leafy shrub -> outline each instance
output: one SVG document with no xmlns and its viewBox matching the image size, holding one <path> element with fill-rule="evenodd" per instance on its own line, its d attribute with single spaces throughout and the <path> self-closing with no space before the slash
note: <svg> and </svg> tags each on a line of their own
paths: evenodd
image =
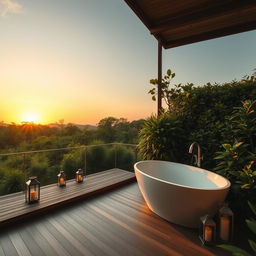
<svg viewBox="0 0 256 256">
<path fill-rule="evenodd" d="M 39 181 L 40 181 L 41 185 L 44 185 L 50 182 L 49 177 L 49 163 L 48 159 L 45 155 L 41 154 L 36 154 L 31 156 L 31 160 L 30 165 L 28 169 L 29 176 L 37 176 Z"/>
<path fill-rule="evenodd" d="M 15 155 L 13 156 L 8 156 L 6 160 L 5 160 L 3 165 L 8 169 L 10 168 L 11 169 L 20 169 L 24 168 L 24 160 L 24 156 L 22 155 Z M 26 164 L 27 164 L 29 160 L 27 159 L 25 159 L 26 160 Z"/>
<path fill-rule="evenodd" d="M 163 99 L 167 106 L 167 112 L 173 116 L 176 116 L 176 119 L 183 122 L 183 126 L 188 142 L 196 141 L 201 145 L 204 156 L 203 167 L 211 170 L 216 166 L 216 161 L 214 158 L 215 152 L 222 150 L 221 145 L 225 143 L 233 143 L 238 131 L 233 130 L 230 124 L 231 120 L 229 118 L 234 110 L 233 108 L 241 105 L 241 101 L 249 100 L 253 101 L 256 97 L 256 79 L 249 78 L 241 81 L 234 81 L 230 83 L 220 84 L 211 84 L 209 83 L 200 87 L 195 87 L 193 84 L 189 83 L 185 85 L 171 85 L 171 81 L 175 74 L 170 70 L 168 70 L 162 81 L 163 91 Z M 158 82 L 157 79 L 151 79 L 150 82 L 154 87 L 149 92 L 155 101 L 157 93 L 156 87 Z M 150 151 L 146 157 L 144 149 L 143 156 L 146 159 L 155 158 L 159 158 L 159 156 L 152 156 Z M 175 148 L 178 155 L 182 155 L 184 153 L 184 149 Z M 248 111 L 248 115 L 255 115 L 255 113 L 253 114 Z M 245 117 L 244 124 L 248 121 Z M 177 138 L 176 143 L 181 138 Z M 233 116 L 234 120 L 237 118 Z M 250 122 L 253 123 L 252 118 Z M 146 123 L 144 127 L 148 126 Z M 242 129 L 242 123 L 240 128 Z"/>
<path fill-rule="evenodd" d="M 247 146 L 241 142 L 239 143 L 235 143 L 234 145 L 226 144 L 223 145 L 225 151 L 216 153 L 218 154 L 216 158 L 214 158 L 218 160 L 217 168 L 216 166 L 215 171 L 222 175 L 230 180 L 231 184 L 231 190 L 229 194 L 229 198 L 230 202 L 232 208 L 237 210 L 244 209 L 243 213 L 246 214 L 247 205 L 245 201 L 250 200 L 255 202 L 256 186 L 256 163 L 251 159 L 255 159 L 255 154 L 253 154 L 247 150 Z"/>
<path fill-rule="evenodd" d="M 172 115 L 168 114 L 164 114 L 159 117 L 152 116 L 145 121 L 144 126 L 139 134 L 139 145 L 138 143 L 139 152 L 143 159 L 150 159 L 167 160 L 180 162 L 184 159 L 184 155 L 187 147 L 186 146 L 188 141 L 186 137 L 186 132 L 184 128 L 184 123 L 182 119 Z"/>
<path fill-rule="evenodd" d="M 246 100 L 242 102 L 242 106 L 236 107 L 235 107 L 233 112 L 229 119 L 229 124 L 231 124 L 230 131 L 233 135 L 233 137 L 240 141 L 242 141 L 248 145 L 249 149 L 252 153 L 256 153 L 256 100 Z"/>
<path fill-rule="evenodd" d="M 82 150 L 72 150 L 72 151 L 64 155 L 63 159 L 60 166 L 61 166 L 61 168 L 65 173 L 67 177 L 67 179 L 71 179 L 75 177 L 75 172 L 80 168 L 84 169 L 83 168 L 83 165 Z"/>
<path fill-rule="evenodd" d="M 217 166 L 213 169 L 230 180 L 232 184 L 230 197 L 234 208 L 238 208 L 242 207 L 246 209 L 245 201 L 249 200 L 255 203 L 256 185 L 256 146 L 255 142 L 256 130 L 256 101 L 247 100 L 247 101 L 242 102 L 242 106 L 235 107 L 233 113 L 227 118 L 229 121 L 230 131 L 232 144 L 223 144 L 224 151 L 216 152 L 217 156 L 215 158 L 217 161 Z"/>
<path fill-rule="evenodd" d="M 98 144 L 102 144 L 102 142 L 100 141 L 94 141 L 94 145 L 87 148 L 87 154 L 86 152 L 87 160 L 86 158 L 87 165 L 87 169 L 88 173 L 92 173 L 97 172 L 102 170 L 106 170 L 110 168 L 108 165 L 109 151 L 108 147 L 104 145 L 96 145 Z"/>
<path fill-rule="evenodd" d="M 129 148 L 123 145 L 113 145 L 115 146 L 111 147 L 108 157 L 109 157 L 109 166 L 111 166 L 122 169 L 127 170 L 133 170 L 133 165 L 135 161 L 135 152 L 134 148 Z"/>
<path fill-rule="evenodd" d="M 4 193 L 8 194 L 11 193 L 22 191 L 24 186 L 25 177 L 24 173 L 20 170 L 8 170 L 8 172 L 5 172 L 5 174 L 2 182 L 1 187 Z"/>
</svg>

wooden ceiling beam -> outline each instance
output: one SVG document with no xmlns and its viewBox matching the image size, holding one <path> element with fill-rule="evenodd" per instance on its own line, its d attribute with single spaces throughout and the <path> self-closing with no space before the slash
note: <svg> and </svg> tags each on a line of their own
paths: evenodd
<svg viewBox="0 0 256 256">
<path fill-rule="evenodd" d="M 256 21 L 251 21 L 253 22 L 248 22 L 231 27 L 227 27 L 222 29 L 212 31 L 188 37 L 189 38 L 183 38 L 176 40 L 164 41 L 162 42 L 163 46 L 165 49 L 172 48 L 180 46 L 198 42 L 216 38 L 235 34 L 252 30 L 256 29 Z"/>
<path fill-rule="evenodd" d="M 126 3 L 134 12 L 142 22 L 148 29 L 149 31 L 152 26 L 152 24 L 150 20 L 145 13 L 142 8 L 138 5 L 138 1 L 136 0 L 124 0 Z M 155 35 L 155 37 L 159 42 L 163 41 L 163 40 L 162 36 L 158 34 L 159 35 Z"/>
<path fill-rule="evenodd" d="M 149 18 L 146 15 L 142 8 L 138 5 L 138 1 L 134 0 L 124 0 L 127 4 L 134 12 L 139 18 L 148 29 L 151 29 L 149 28 L 153 26 L 152 25 Z"/>
<path fill-rule="evenodd" d="M 124 0 L 154 36 L 157 40 L 161 42 L 164 48 L 171 48 L 183 45 L 234 34 L 248 31 L 256 29 L 256 0 L 191 0 L 186 3 L 173 0 L 168 0 L 170 4 L 167 9 L 163 9 L 163 6 L 166 6 L 167 0 L 150 0 L 146 1 L 138 0 Z"/>
<path fill-rule="evenodd" d="M 202 8 L 194 8 L 199 11 L 191 13 L 191 9 L 189 16 L 187 11 L 185 10 L 181 14 L 177 14 L 170 18 L 166 18 L 159 21 L 153 26 L 149 29 L 152 34 L 156 35 L 167 30 L 176 29 L 187 25 L 191 25 L 220 17 L 232 15 L 233 16 L 237 15 L 237 16 L 247 12 L 256 15 L 256 9 L 255 2 L 249 1 L 243 1 L 237 0 L 233 1 L 231 7 L 230 2 L 225 4 L 219 5 L 217 6 L 215 3 L 215 7 L 211 6 L 207 6 L 207 9 L 203 10 Z"/>
</svg>

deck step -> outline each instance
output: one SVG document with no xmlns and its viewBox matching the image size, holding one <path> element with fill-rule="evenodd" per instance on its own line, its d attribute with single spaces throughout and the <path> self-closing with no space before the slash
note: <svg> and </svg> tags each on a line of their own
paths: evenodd
<svg viewBox="0 0 256 256">
<path fill-rule="evenodd" d="M 3 196 L 0 196 L 0 226 L 2 227 L 8 224 L 48 211 L 51 209 L 56 209 L 60 207 L 96 194 L 98 194 L 110 190 L 123 184 L 135 181 L 135 174 L 121 169 L 115 168 L 112 169 L 89 175 L 85 178 L 84 183 L 76 183 L 75 180 L 68 180 L 65 187 L 58 187 L 57 184 L 53 184 L 42 187 L 40 192 L 41 196 L 39 203 L 29 205 L 25 201 L 24 191 Z"/>
</svg>

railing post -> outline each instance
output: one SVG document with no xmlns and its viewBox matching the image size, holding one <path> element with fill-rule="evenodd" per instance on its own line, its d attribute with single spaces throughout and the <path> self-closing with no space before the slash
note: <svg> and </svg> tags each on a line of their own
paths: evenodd
<svg viewBox="0 0 256 256">
<path fill-rule="evenodd" d="M 138 149 L 136 145 L 135 150 L 135 164 L 137 162 L 138 158 Z"/>
<path fill-rule="evenodd" d="M 87 168 L 87 158 L 86 145 L 84 148 L 85 160 L 84 173 L 85 171 L 84 175 L 86 176 Z"/>
<path fill-rule="evenodd" d="M 24 184 L 27 180 L 27 176 L 26 167 L 26 155 L 24 152 L 23 157 L 23 171 L 25 180 Z"/>
<path fill-rule="evenodd" d="M 162 45 L 160 40 L 158 40 L 158 89 L 157 106 L 157 113 L 159 117 L 162 112 Z"/>
<path fill-rule="evenodd" d="M 116 169 L 117 165 L 117 149 L 116 144 L 114 144 L 115 148 L 115 164 L 114 166 Z"/>
</svg>

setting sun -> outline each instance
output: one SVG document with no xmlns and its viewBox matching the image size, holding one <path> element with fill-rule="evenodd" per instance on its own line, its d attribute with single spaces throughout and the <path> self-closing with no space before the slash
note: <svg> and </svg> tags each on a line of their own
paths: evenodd
<svg viewBox="0 0 256 256">
<path fill-rule="evenodd" d="M 38 113 L 34 112 L 27 112 L 23 114 L 22 117 L 21 121 L 24 122 L 38 123 L 40 122 L 40 118 Z"/>
</svg>

